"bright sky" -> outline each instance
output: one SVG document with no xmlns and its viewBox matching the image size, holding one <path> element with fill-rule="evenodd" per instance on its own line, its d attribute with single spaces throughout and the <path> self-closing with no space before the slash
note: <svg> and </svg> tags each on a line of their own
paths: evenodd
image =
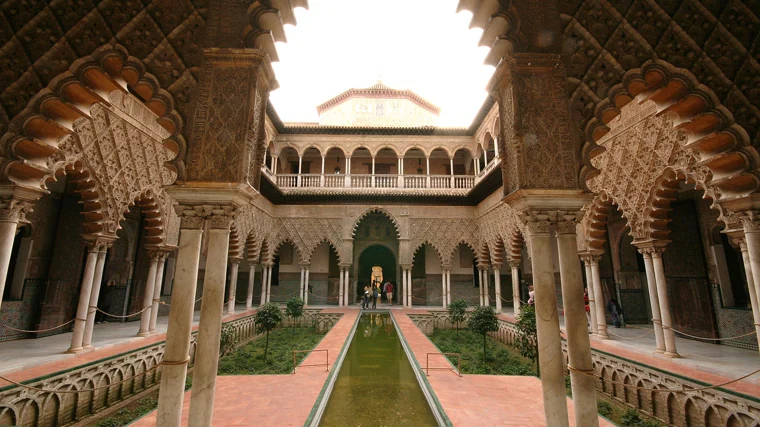
<svg viewBox="0 0 760 427">
<path fill-rule="evenodd" d="M 318 122 L 316 106 L 351 88 L 365 88 L 376 83 L 380 74 L 384 84 L 397 89 L 410 89 L 441 108 L 438 127 L 468 127 L 487 97 L 486 86 L 495 68 L 482 64 L 489 48 L 476 46 L 483 30 L 469 28 L 470 12 L 455 13 L 458 0 L 309 0 L 310 10 L 296 9 L 297 26 L 286 26 L 287 43 L 277 43 L 280 61 L 273 64 L 280 88 L 271 93 L 271 100 L 282 122 Z"/>
</svg>

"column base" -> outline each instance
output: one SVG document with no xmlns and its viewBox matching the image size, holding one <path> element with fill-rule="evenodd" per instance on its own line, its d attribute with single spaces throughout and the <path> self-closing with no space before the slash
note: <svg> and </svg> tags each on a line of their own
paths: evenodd
<svg viewBox="0 0 760 427">
<path fill-rule="evenodd" d="M 150 336 L 151 335 L 155 335 L 158 334 L 157 330 L 153 329 L 149 331 Z"/>
<path fill-rule="evenodd" d="M 655 348 L 654 353 L 660 354 L 664 354 L 665 352 L 665 350 L 663 349 L 656 349 Z"/>
<path fill-rule="evenodd" d="M 228 311 L 224 314 L 227 315 L 231 315 L 236 313 L 236 311 L 232 310 L 233 311 Z"/>
<path fill-rule="evenodd" d="M 595 338 L 602 340 L 609 340 L 610 338 L 608 334 L 604 333 L 605 334 L 595 333 L 597 334 L 593 334 Z"/>
<path fill-rule="evenodd" d="M 678 352 L 672 352 L 666 351 L 663 353 L 666 357 L 673 358 L 681 358 L 680 354 L 676 353 Z"/>
<path fill-rule="evenodd" d="M 94 349 L 94 347 L 90 344 L 86 344 L 88 345 L 83 345 L 82 350 L 83 351 L 93 351 Z"/>
<path fill-rule="evenodd" d="M 138 337 L 147 337 L 151 335 L 152 335 L 150 331 L 140 331 L 135 335 Z"/>
<path fill-rule="evenodd" d="M 75 354 L 80 353 L 85 351 L 85 349 L 84 348 L 80 346 L 81 347 L 71 347 L 63 353 L 68 354 Z"/>
</svg>

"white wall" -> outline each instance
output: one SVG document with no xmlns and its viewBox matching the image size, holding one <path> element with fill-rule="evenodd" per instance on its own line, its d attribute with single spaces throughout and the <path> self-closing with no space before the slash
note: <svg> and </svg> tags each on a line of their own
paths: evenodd
<svg viewBox="0 0 760 427">
<path fill-rule="evenodd" d="M 329 254 L 330 248 L 328 244 L 322 242 L 315 250 L 311 260 L 310 269 L 310 273 L 329 273 Z"/>
<path fill-rule="evenodd" d="M 441 262 L 436 250 L 432 246 L 425 244 L 425 274 L 442 274 Z"/>
</svg>

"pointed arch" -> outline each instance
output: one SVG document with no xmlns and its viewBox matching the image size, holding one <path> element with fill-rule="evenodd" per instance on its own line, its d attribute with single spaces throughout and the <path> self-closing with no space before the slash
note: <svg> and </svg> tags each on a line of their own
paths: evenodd
<svg viewBox="0 0 760 427">
<path fill-rule="evenodd" d="M 622 82 L 610 88 L 607 98 L 599 102 L 595 108 L 594 117 L 586 125 L 586 143 L 582 149 L 583 164 L 580 174 L 583 183 L 600 173 L 591 163 L 591 159 L 605 149 L 595 143 L 611 130 L 607 125 L 620 114 L 623 107 L 635 99 L 639 104 L 650 100 L 656 104 L 657 114 L 669 117 L 673 127 L 685 135 L 684 146 L 695 151 L 698 155 L 700 164 L 709 169 L 716 179 L 709 184 L 717 189 L 715 193 L 722 198 L 734 198 L 746 196 L 760 189 L 760 179 L 755 172 L 760 164 L 760 156 L 752 145 L 746 130 L 736 123 L 733 116 L 720 102 L 714 92 L 702 84 L 687 70 L 675 67 L 663 60 L 650 60 L 640 68 L 628 71 L 622 78 Z"/>
<path fill-rule="evenodd" d="M 419 243 L 412 251 L 412 261 L 421 247 L 428 245 L 434 249 L 441 265 L 446 264 L 445 260 L 443 256 L 443 252 L 435 245 L 428 240 L 424 240 Z"/>
<path fill-rule="evenodd" d="M 401 239 L 401 233 L 399 224 L 395 217 L 389 212 L 385 209 L 380 207 L 373 207 L 366 210 L 361 214 L 357 217 L 353 224 L 351 233 L 351 237 L 354 238 L 359 225 L 363 219 L 367 217 L 369 214 L 376 213 L 380 214 L 388 218 L 392 223 L 396 232 L 396 237 Z"/>
<path fill-rule="evenodd" d="M 320 240 L 314 245 L 307 250 L 305 262 L 310 264 L 314 254 L 316 250 L 322 243 L 326 243 L 328 246 L 334 250 L 338 258 L 338 263 L 340 264 L 342 259 L 341 255 L 341 251 L 339 250 L 340 246 L 338 244 L 328 237 L 325 237 Z"/>
</svg>

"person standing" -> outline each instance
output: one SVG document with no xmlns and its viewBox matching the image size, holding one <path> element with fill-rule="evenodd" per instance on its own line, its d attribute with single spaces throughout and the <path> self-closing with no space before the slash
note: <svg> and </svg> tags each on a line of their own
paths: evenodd
<svg viewBox="0 0 760 427">
<path fill-rule="evenodd" d="M 376 306 L 377 300 L 380 294 L 379 287 L 380 289 L 380 284 L 378 283 L 376 287 L 373 288 L 371 299 L 372 297 L 372 309 L 376 309 Z"/>
<path fill-rule="evenodd" d="M 621 324 L 621 320 L 620 318 L 622 314 L 622 310 L 615 298 L 611 298 L 607 305 L 607 311 L 611 314 L 612 320 L 616 328 L 620 328 Z"/>
<path fill-rule="evenodd" d="M 393 284 L 390 282 L 386 282 L 384 286 L 384 292 L 385 292 L 389 307 L 390 306 L 392 306 L 392 299 L 394 288 Z"/>
<path fill-rule="evenodd" d="M 370 293 L 370 289 L 369 285 L 368 285 L 364 287 L 364 293 L 362 299 L 362 309 L 364 309 L 368 308 L 369 304 Z"/>
</svg>

